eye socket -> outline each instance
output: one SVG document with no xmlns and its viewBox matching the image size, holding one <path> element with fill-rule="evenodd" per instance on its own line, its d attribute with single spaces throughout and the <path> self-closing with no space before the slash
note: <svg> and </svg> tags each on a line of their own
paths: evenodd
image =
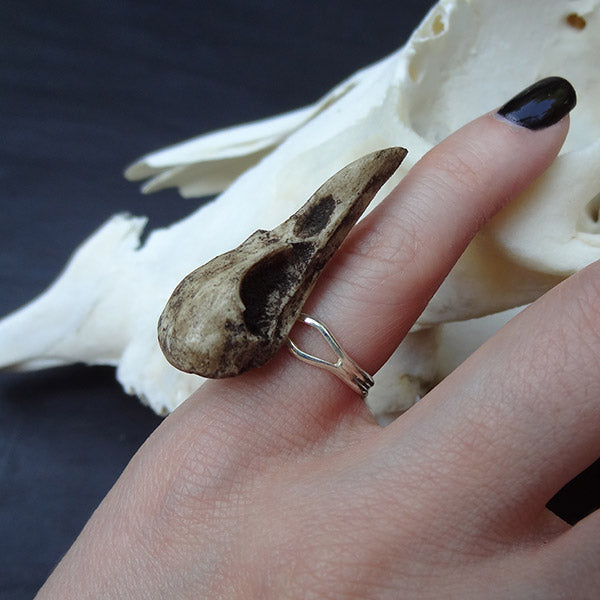
<svg viewBox="0 0 600 600">
<path fill-rule="evenodd" d="M 585 206 L 580 216 L 577 229 L 583 233 L 600 234 L 600 193 L 599 193 L 591 199 Z"/>
<path fill-rule="evenodd" d="M 298 288 L 304 277 L 306 264 L 314 252 L 314 245 L 309 242 L 302 242 L 293 244 L 273 254 L 267 256 L 251 267 L 241 281 L 240 288 L 240 297 L 245 307 L 243 318 L 247 328 L 253 334 L 260 337 L 268 337 L 272 332 L 273 326 L 277 324 L 282 313 L 282 308 L 297 294 Z"/>
</svg>

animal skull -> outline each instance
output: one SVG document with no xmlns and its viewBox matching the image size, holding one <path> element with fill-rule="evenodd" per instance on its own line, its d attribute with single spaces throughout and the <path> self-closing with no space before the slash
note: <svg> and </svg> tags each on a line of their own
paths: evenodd
<svg viewBox="0 0 600 600">
<path fill-rule="evenodd" d="M 274 356 L 286 339 L 322 270 L 381 187 L 397 168 L 406 155 L 406 149 L 396 147 L 375 152 L 353 162 L 326 181 L 297 212 L 274 230 L 258 230 L 236 248 L 213 259 L 184 278 L 172 294 L 159 320 L 158 337 L 162 351 L 171 364 L 180 370 L 210 378 L 230 377 L 263 365 Z"/>
<path fill-rule="evenodd" d="M 548 0 L 536 3 L 519 0 L 441 0 L 430 12 L 403 49 L 350 77 L 314 105 L 279 117 L 210 134 L 146 156 L 126 171 L 131 179 L 151 177 L 145 191 L 176 185 L 185 196 L 198 196 L 225 190 L 218 198 L 169 228 L 153 231 L 142 248 L 138 241 L 146 220 L 122 215 L 114 216 L 77 250 L 61 277 L 39 298 L 0 322 L 0 366 L 25 370 L 78 361 L 116 365 L 119 382 L 159 412 L 172 411 L 199 383 L 198 377 L 176 371 L 162 356 L 156 338 L 156 321 L 170 293 L 186 273 L 241 242 L 256 228 L 270 229 L 287 218 L 314 189 L 344 165 L 369 152 L 402 143 L 411 153 L 379 196 L 388 191 L 429 148 L 474 117 L 499 105 L 530 83 L 553 74 L 568 78 L 578 91 L 579 103 L 571 118 L 571 131 L 562 152 L 550 169 L 476 237 L 422 315 L 415 328 L 379 375 L 369 398 L 377 412 L 396 412 L 405 408 L 456 363 L 443 358 L 464 354 L 463 329 L 469 329 L 472 346 L 491 330 L 488 319 L 463 325 L 455 323 L 529 303 L 563 278 L 600 257 L 600 168 L 600 115 L 600 84 L 595 63 L 600 53 L 600 0 Z M 453 353 L 445 351 L 447 343 L 459 344 Z M 197 244 L 197 231 L 203 231 L 203 243 Z"/>
</svg>

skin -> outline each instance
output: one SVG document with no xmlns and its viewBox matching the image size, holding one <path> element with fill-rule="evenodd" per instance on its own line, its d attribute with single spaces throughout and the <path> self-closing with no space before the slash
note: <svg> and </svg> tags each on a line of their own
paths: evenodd
<svg viewBox="0 0 600 600">
<path fill-rule="evenodd" d="M 572 528 L 544 507 L 553 494 L 600 455 L 599 301 L 600 265 L 592 265 L 552 290 L 506 326 L 407 413 L 386 428 L 376 426 L 358 395 L 327 373 L 301 363 L 283 350 L 266 366 L 234 379 L 208 382 L 162 423 L 138 452 L 39 594 L 38 599 L 102 598 L 139 599 L 160 598 L 451 599 L 455 598 L 524 599 L 594 598 L 600 585 L 600 515 L 595 512 Z M 419 162 L 387 199 L 359 225 L 327 268 L 305 308 L 328 325 L 344 347 L 368 372 L 376 372 L 396 347 L 477 230 L 551 164 L 567 134 L 568 118 L 535 133 L 488 113 L 443 141 Z M 301 347 L 314 348 L 315 333 L 304 327 L 292 333 Z"/>
</svg>

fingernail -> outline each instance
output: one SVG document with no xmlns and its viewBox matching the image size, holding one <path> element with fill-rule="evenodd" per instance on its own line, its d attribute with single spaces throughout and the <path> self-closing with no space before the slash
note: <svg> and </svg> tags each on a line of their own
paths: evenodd
<svg viewBox="0 0 600 600">
<path fill-rule="evenodd" d="M 498 114 L 516 124 L 532 130 L 538 130 L 551 126 L 559 121 L 576 106 L 576 94 L 574 89 L 568 81 L 560 77 L 549 77 L 539 81 L 528 87 L 510 100 L 498 110 Z"/>
</svg>

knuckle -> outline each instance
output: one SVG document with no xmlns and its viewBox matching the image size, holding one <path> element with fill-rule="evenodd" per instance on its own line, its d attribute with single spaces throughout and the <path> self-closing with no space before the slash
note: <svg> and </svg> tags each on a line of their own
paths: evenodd
<svg viewBox="0 0 600 600">
<path fill-rule="evenodd" d="M 236 454 L 228 440 L 228 430 L 209 417 L 208 411 L 204 413 L 205 423 L 178 423 L 168 438 L 163 440 L 152 456 L 154 476 L 145 487 L 152 499 L 144 507 L 147 519 L 145 523 L 150 523 L 145 535 L 151 539 L 171 540 L 185 538 L 203 518 L 214 518 L 222 510 L 240 482 L 243 470 L 238 467 L 245 459 Z"/>
<path fill-rule="evenodd" d="M 423 243 L 423 232 L 425 228 L 422 217 L 407 207 L 403 207 L 403 211 L 387 211 L 384 228 L 377 222 L 371 220 L 364 226 L 360 237 L 349 250 L 353 254 L 359 257 L 363 263 L 360 268 L 372 277 L 378 279 L 391 272 L 396 273 L 404 271 L 416 258 Z"/>
<path fill-rule="evenodd" d="M 466 142 L 458 148 L 451 152 L 443 152 L 436 154 L 435 162 L 431 166 L 431 176 L 436 190 L 447 190 L 453 194 L 466 188 L 471 191 L 485 190 L 488 185 L 489 159 L 479 146 Z"/>
</svg>

